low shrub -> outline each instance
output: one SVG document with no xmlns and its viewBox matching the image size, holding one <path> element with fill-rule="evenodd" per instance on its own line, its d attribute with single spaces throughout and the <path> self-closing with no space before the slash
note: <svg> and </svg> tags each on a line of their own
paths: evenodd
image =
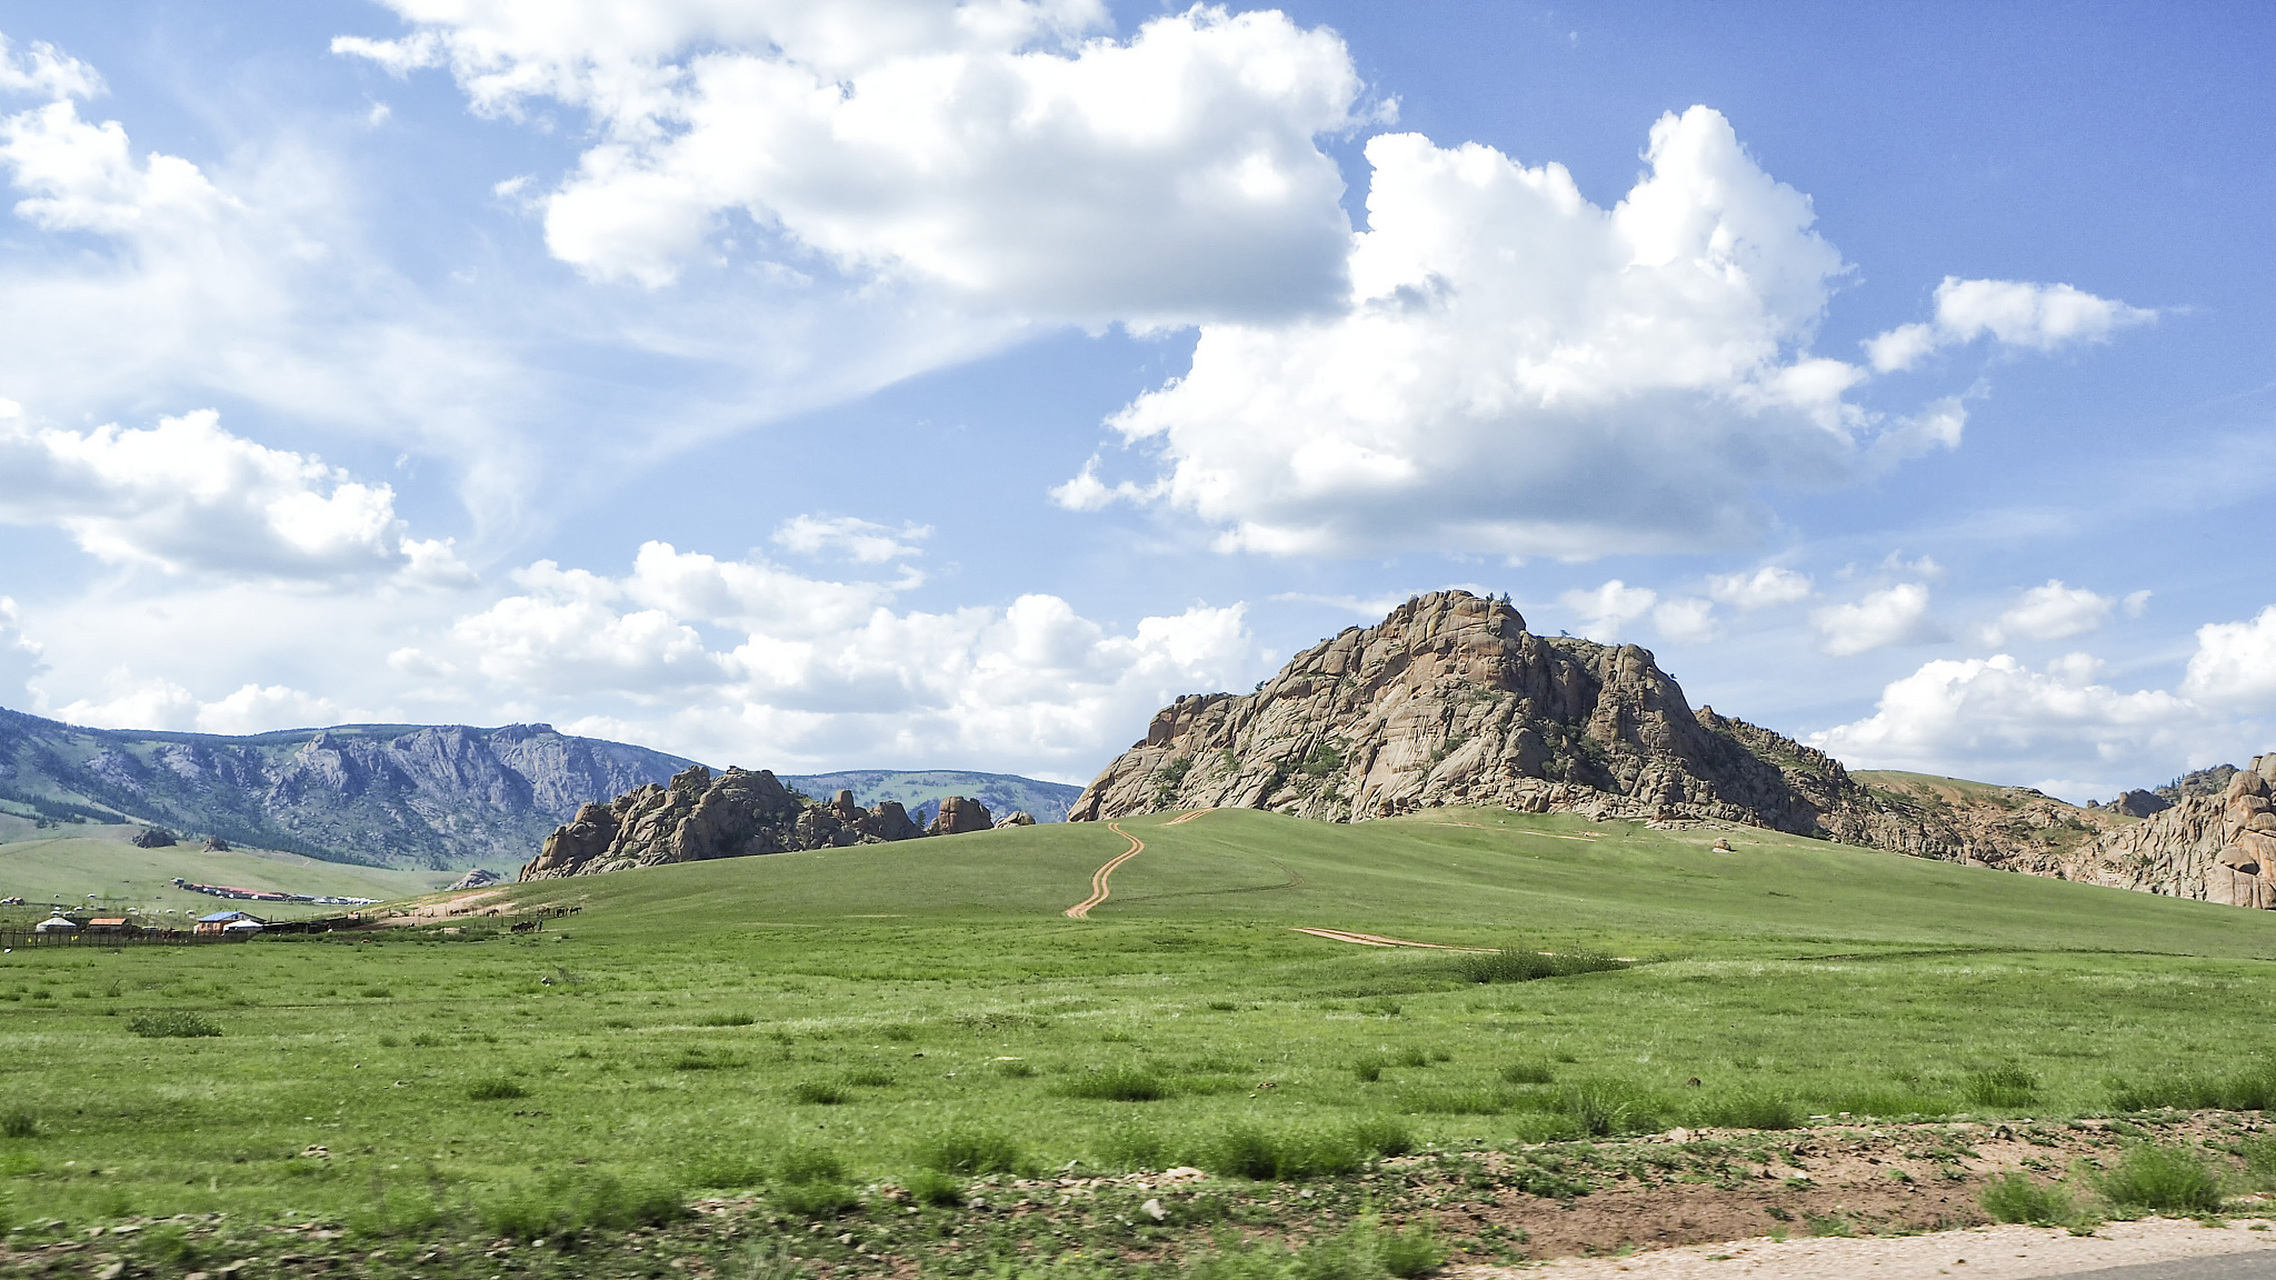
<svg viewBox="0 0 2276 1280">
<path fill-rule="evenodd" d="M 860 1196 L 847 1184 L 848 1171 L 842 1159 L 833 1149 L 817 1144 L 798 1144 L 786 1148 L 778 1157 L 776 1175 L 779 1184 L 774 1191 L 774 1199 L 790 1212 L 809 1217 L 822 1217 L 842 1212 L 859 1204 Z"/>
<path fill-rule="evenodd" d="M 851 1096 L 845 1087 L 835 1082 L 819 1081 L 806 1081 L 791 1085 L 790 1094 L 794 1102 L 805 1105 L 835 1106 L 845 1104 Z"/>
<path fill-rule="evenodd" d="M 1996 1108 L 2013 1108 L 2030 1106 L 2037 1100 L 2039 1085 L 2037 1077 L 2019 1064 L 2011 1062 L 1972 1071 L 1966 1081 L 1963 1091 L 1970 1101 L 1980 1106 Z"/>
<path fill-rule="evenodd" d="M 1659 1109 L 1652 1098 L 1618 1082 L 1588 1082 L 1568 1087 L 1559 1098 L 1559 1110 L 1572 1119 L 1584 1137 L 1599 1138 L 1654 1131 L 1659 1128 Z"/>
<path fill-rule="evenodd" d="M 919 1164 L 939 1172 L 970 1177 L 998 1173 L 1017 1173 L 1026 1161 L 1025 1152 L 1016 1140 L 998 1131 L 972 1126 L 959 1126 L 939 1135 L 919 1148 Z"/>
<path fill-rule="evenodd" d="M 477 1203 L 477 1217 L 491 1235 L 520 1239 L 533 1239 L 595 1229 L 617 1230 L 664 1225 L 684 1215 L 685 1207 L 678 1191 L 657 1183 L 641 1181 L 628 1182 L 602 1170 L 580 1169 L 552 1174 L 541 1181 L 521 1183 L 495 1191 Z"/>
<path fill-rule="evenodd" d="M 1386 1062 L 1381 1056 L 1369 1055 L 1356 1060 L 1352 1065 L 1352 1070 L 1356 1079 L 1363 1083 L 1374 1083 L 1380 1081 Z"/>
<path fill-rule="evenodd" d="M 2066 1224 L 2077 1219 L 2078 1210 L 2070 1195 L 2060 1186 L 2036 1184 L 2020 1172 L 2011 1172 L 1994 1178 L 1986 1185 L 1979 1198 L 1980 1207 L 1996 1222 L 2045 1226 Z"/>
<path fill-rule="evenodd" d="M 0 1137 L 23 1139 L 38 1136 L 39 1128 L 35 1118 L 28 1112 L 16 1109 L 0 1117 Z"/>
<path fill-rule="evenodd" d="M 1791 1099 L 1763 1093 L 1747 1093 L 1705 1101 L 1691 1110 L 1688 1119 L 1691 1126 L 1764 1130 L 1788 1130 L 1803 1127 L 1808 1116 L 1802 1105 Z"/>
<path fill-rule="evenodd" d="M 800 1185 L 818 1182 L 845 1182 L 849 1173 L 842 1159 L 833 1149 L 817 1144 L 797 1144 L 785 1148 L 778 1157 L 775 1175 L 785 1184 Z"/>
<path fill-rule="evenodd" d="M 1554 1082 L 1555 1077 L 1550 1065 L 1545 1059 L 1522 1060 L 1505 1065 L 1500 1072 L 1500 1077 L 1504 1082 L 1515 1085 L 1546 1085 Z"/>
<path fill-rule="evenodd" d="M 909 1180 L 909 1192 L 919 1203 L 936 1207 L 950 1207 L 961 1205 L 965 1200 L 963 1180 L 937 1170 L 925 1169 L 916 1172 Z"/>
<path fill-rule="evenodd" d="M 2118 1164 L 2095 1179 L 2096 1189 L 2115 1206 L 2122 1209 L 2185 1214 L 2218 1212 L 2222 1201 L 2219 1175 L 2202 1159 L 2187 1148 L 2144 1143 L 2130 1148 Z"/>
<path fill-rule="evenodd" d="M 1168 1098 L 1172 1093 L 1170 1086 L 1150 1071 L 1133 1067 L 1112 1067 L 1088 1070 L 1064 1083 L 1059 1091 L 1066 1096 L 1074 1098 L 1133 1102 L 1156 1101 Z"/>
<path fill-rule="evenodd" d="M 1462 956 L 1454 962 L 1455 970 L 1464 981 L 1481 984 L 1522 982 L 1587 973 L 1626 969 L 1629 962 L 1590 952 L 1552 954 L 1525 950 L 1501 950 Z"/>
<path fill-rule="evenodd" d="M 192 1012 L 177 1010 L 165 1010 L 137 1016 L 129 1021 L 128 1027 L 135 1035 L 147 1038 L 192 1038 L 215 1037 L 222 1035 L 221 1027 L 206 1017 Z"/>
<path fill-rule="evenodd" d="M 697 1025 L 709 1027 L 738 1027 L 754 1025 L 758 1020 L 754 1014 L 739 1012 L 722 1012 L 705 1015 L 697 1020 Z"/>
<path fill-rule="evenodd" d="M 519 1099 L 529 1097 L 528 1088 L 508 1077 L 495 1077 L 476 1081 L 468 1087 L 467 1096 L 474 1101 L 491 1101 Z"/>
<path fill-rule="evenodd" d="M 1413 1138 L 1404 1125 L 1391 1118 L 1373 1118 L 1342 1129 L 1295 1128 L 1272 1130 L 1248 1121 L 1236 1122 L 1200 1144 L 1198 1164 L 1212 1172 L 1258 1180 L 1288 1181 L 1351 1174 L 1373 1157 L 1403 1154 L 1413 1149 Z"/>
</svg>

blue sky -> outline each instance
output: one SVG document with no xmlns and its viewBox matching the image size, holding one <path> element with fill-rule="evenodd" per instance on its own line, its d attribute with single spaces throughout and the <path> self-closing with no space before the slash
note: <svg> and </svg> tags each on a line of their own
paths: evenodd
<svg viewBox="0 0 2276 1280">
<path fill-rule="evenodd" d="M 1084 780 L 1176 693 L 1247 686 L 1316 639 L 1442 585 L 1510 593 L 1536 629 L 1647 645 L 1699 701 L 1818 743 L 1850 762 L 2033 784 L 2082 801 L 2276 746 L 2276 583 L 2262 566 L 2275 443 L 2266 16 L 2253 6 L 1293 5 L 1277 11 L 1009 0 L 964 5 L 395 1 L 292 5 L 0 4 L 0 411 L 0 703 L 94 725 L 243 731 L 348 720 L 541 721 L 746 766 L 971 767 Z"/>
</svg>

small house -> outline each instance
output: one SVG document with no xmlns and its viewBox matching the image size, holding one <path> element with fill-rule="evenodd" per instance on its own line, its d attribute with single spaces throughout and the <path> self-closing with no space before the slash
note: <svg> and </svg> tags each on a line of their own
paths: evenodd
<svg viewBox="0 0 2276 1280">
<path fill-rule="evenodd" d="M 245 925 L 250 927 L 238 929 L 235 937 L 260 930 L 263 922 L 242 911 L 221 911 L 198 917 L 194 931 L 199 934 L 226 934 L 233 926 Z"/>
<path fill-rule="evenodd" d="M 85 932 L 91 934 L 101 933 L 112 934 L 129 932 L 131 928 L 129 921 L 123 917 L 113 918 L 90 918 L 85 927 Z"/>
<path fill-rule="evenodd" d="M 55 915 L 35 926 L 35 932 L 41 934 L 75 933 L 79 927 L 77 923 L 60 915 Z"/>
</svg>

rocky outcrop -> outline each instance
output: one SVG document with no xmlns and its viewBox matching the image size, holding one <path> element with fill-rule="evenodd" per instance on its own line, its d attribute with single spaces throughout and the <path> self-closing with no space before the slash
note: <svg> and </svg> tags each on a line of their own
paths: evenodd
<svg viewBox="0 0 2276 1280">
<path fill-rule="evenodd" d="M 448 887 L 448 891 L 461 891 L 481 888 L 503 882 L 503 878 L 496 873 L 486 868 L 474 868 Z"/>
<path fill-rule="evenodd" d="M 1532 634 L 1509 603 L 1451 590 L 1413 598 L 1375 627 L 1350 629 L 1302 653 L 1252 694 L 1184 696 L 1156 715 L 1144 739 L 1108 766 L 1074 804 L 1070 820 L 1099 820 L 1152 810 L 1243 806 L 1335 821 L 1376 818 L 1454 803 L 1644 819 L 1716 819 L 1846 839 L 1870 825 L 1872 801 L 1835 760 L 1767 730 L 1690 707 L 1680 688 L 1643 648 Z"/>
<path fill-rule="evenodd" d="M 229 852 L 232 847 L 227 840 L 219 836 L 209 836 L 203 841 L 202 848 L 203 852 Z"/>
<path fill-rule="evenodd" d="M 872 809 L 862 809 L 844 789 L 828 804 L 814 802 L 783 787 L 771 772 L 730 768 L 717 775 L 697 764 L 673 776 L 668 784 L 637 787 L 607 804 L 588 803 L 546 839 L 539 856 L 521 868 L 521 880 L 549 879 L 658 865 L 912 839 L 922 834 L 898 802 L 887 801 Z"/>
<path fill-rule="evenodd" d="M 2276 754 L 2255 757 L 2248 769 L 2230 771 L 2220 792 L 2184 791 L 2173 805 L 2140 821 L 2111 829 L 2088 848 L 2060 861 L 2058 869 L 2067 878 L 2173 896 L 2264 909 L 2276 907 Z"/>
<path fill-rule="evenodd" d="M 977 800 L 959 796 L 951 796 L 942 800 L 940 810 L 924 833 L 931 836 L 960 834 L 992 829 L 995 824 L 987 808 Z"/>
<path fill-rule="evenodd" d="M 1016 810 L 993 824 L 999 829 L 1023 826 L 1030 826 L 1037 825 L 1035 817 L 1023 810 Z"/>
<path fill-rule="evenodd" d="M 130 842 L 136 847 L 146 849 L 170 847 L 178 844 L 178 838 L 171 832 L 163 828 L 149 827 L 137 834 Z"/>
</svg>

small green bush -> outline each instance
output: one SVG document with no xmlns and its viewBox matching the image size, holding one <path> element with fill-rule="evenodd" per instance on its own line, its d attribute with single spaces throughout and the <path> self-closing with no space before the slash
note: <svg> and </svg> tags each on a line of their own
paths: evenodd
<svg viewBox="0 0 2276 1280">
<path fill-rule="evenodd" d="M 147 1038 L 192 1038 L 217 1037 L 222 1034 L 221 1026 L 199 1014 L 177 1010 L 165 1010 L 137 1016 L 129 1021 L 129 1030 L 136 1035 Z"/>
<path fill-rule="evenodd" d="M 964 1203 L 964 1182 L 955 1176 L 936 1170 L 924 1169 L 916 1172 L 909 1180 L 909 1191 L 919 1203 L 936 1207 L 953 1207 Z"/>
<path fill-rule="evenodd" d="M 1133 1102 L 1156 1101 L 1171 1097 L 1172 1091 L 1169 1085 L 1149 1071 L 1132 1067 L 1111 1067 L 1089 1070 L 1063 1084 L 1059 1091 L 1071 1098 Z"/>
<path fill-rule="evenodd" d="M 1659 1128 L 1658 1111 L 1650 1098 L 1616 1082 L 1589 1082 L 1568 1087 L 1559 1099 L 1561 1111 L 1571 1118 L 1584 1136 L 1598 1138 L 1653 1131 Z"/>
<path fill-rule="evenodd" d="M 797 1144 L 784 1149 L 778 1157 L 776 1172 L 778 1178 L 786 1184 L 799 1185 L 821 1182 L 845 1182 L 849 1173 L 842 1159 L 833 1149 L 817 1144 Z"/>
<path fill-rule="evenodd" d="M 923 1145 L 919 1153 L 921 1165 L 939 1172 L 968 1176 L 1018 1172 L 1026 1161 L 1024 1150 L 1016 1140 L 998 1131 L 972 1126 L 962 1126 L 947 1131 Z"/>
<path fill-rule="evenodd" d="M 678 1191 L 652 1182 L 628 1182 L 601 1170 L 579 1169 L 552 1174 L 540 1181 L 504 1187 L 478 1202 L 477 1215 L 489 1234 L 516 1239 L 533 1239 L 591 1229 L 616 1230 L 663 1225 L 684 1215 L 685 1207 Z"/>
<path fill-rule="evenodd" d="M 1501 950 L 1462 956 L 1454 964 L 1455 970 L 1464 981 L 1482 984 L 1522 982 L 1629 968 L 1628 962 L 1593 953 L 1581 952 L 1551 954 L 1522 950 Z"/>
<path fill-rule="evenodd" d="M 1998 1108 L 2014 1108 L 2031 1106 L 2038 1098 L 2039 1082 L 2035 1075 L 2017 1063 L 2010 1062 L 1970 1072 L 1964 1090 L 1969 1100 L 1980 1106 Z"/>
<path fill-rule="evenodd" d="M 1447 1255 L 1445 1249 L 1438 1244 L 1432 1222 L 1427 1218 L 1404 1230 L 1397 1228 L 1379 1229 L 1377 1238 L 1383 1270 L 1398 1280 L 1413 1280 L 1433 1273 L 1443 1265 Z"/>
<path fill-rule="evenodd" d="M 1273 1130 L 1245 1120 L 1230 1125 L 1202 1144 L 1197 1163 L 1212 1172 L 1262 1181 L 1286 1181 L 1345 1175 L 1358 1171 L 1372 1157 L 1404 1154 L 1414 1147 L 1410 1131 L 1394 1118 L 1373 1118 L 1342 1129 L 1293 1128 Z"/>
<path fill-rule="evenodd" d="M 1395 1065 L 1411 1068 L 1423 1068 L 1431 1065 L 1431 1057 L 1423 1048 L 1410 1046 L 1403 1049 L 1396 1053 L 1391 1060 Z"/>
<path fill-rule="evenodd" d="M 468 1087 L 467 1096 L 474 1101 L 490 1101 L 520 1099 L 530 1096 L 528 1089 L 517 1081 L 501 1076 L 476 1081 Z"/>
<path fill-rule="evenodd" d="M 0 1117 L 0 1137 L 15 1138 L 19 1139 L 37 1137 L 39 1130 L 35 1119 L 28 1111 L 16 1110 Z"/>
<path fill-rule="evenodd" d="M 1763 1093 L 1749 1093 L 1705 1101 L 1690 1112 L 1689 1121 L 1693 1126 L 1761 1130 L 1789 1130 L 1802 1127 L 1807 1122 L 1807 1113 L 1799 1103 L 1791 1099 Z"/>
<path fill-rule="evenodd" d="M 1353 1138 L 1363 1149 L 1379 1157 L 1395 1157 L 1411 1153 L 1416 1145 L 1411 1131 L 1403 1121 L 1391 1116 L 1376 1116 L 1361 1119 L 1353 1124 L 1350 1131 Z"/>
<path fill-rule="evenodd" d="M 1367 1055 L 1355 1061 L 1351 1068 L 1356 1079 L 1363 1083 L 1372 1083 L 1379 1082 L 1386 1064 L 1385 1060 L 1377 1055 Z"/>
<path fill-rule="evenodd" d="M 835 1106 L 845 1104 L 851 1096 L 845 1087 L 835 1082 L 817 1081 L 807 1081 L 794 1084 L 790 1090 L 793 1101 L 805 1105 Z"/>
<path fill-rule="evenodd" d="M 2211 1213 L 2220 1210 L 2222 1199 L 2219 1175 L 2203 1160 L 2187 1148 L 2144 1143 L 2130 1148 L 2118 1164 L 2095 1179 L 2097 1190 L 2114 1205 L 2124 1209 L 2171 1213 Z"/>
<path fill-rule="evenodd" d="M 1555 1076 L 1547 1060 L 1534 1059 L 1514 1062 L 1504 1066 L 1499 1075 L 1504 1082 L 1515 1085 L 1545 1085 L 1553 1083 Z"/>
<path fill-rule="evenodd" d="M 698 1019 L 697 1025 L 709 1027 L 738 1027 L 754 1025 L 758 1019 L 753 1014 L 738 1012 L 723 1012 L 706 1015 Z"/>
<path fill-rule="evenodd" d="M 1979 1198 L 1980 1205 L 1995 1222 L 2044 1226 L 2065 1224 L 2078 1218 L 2078 1210 L 2070 1195 L 2059 1186 L 2036 1184 L 2020 1172 L 2011 1172 L 1994 1178 L 1985 1187 Z"/>
</svg>

